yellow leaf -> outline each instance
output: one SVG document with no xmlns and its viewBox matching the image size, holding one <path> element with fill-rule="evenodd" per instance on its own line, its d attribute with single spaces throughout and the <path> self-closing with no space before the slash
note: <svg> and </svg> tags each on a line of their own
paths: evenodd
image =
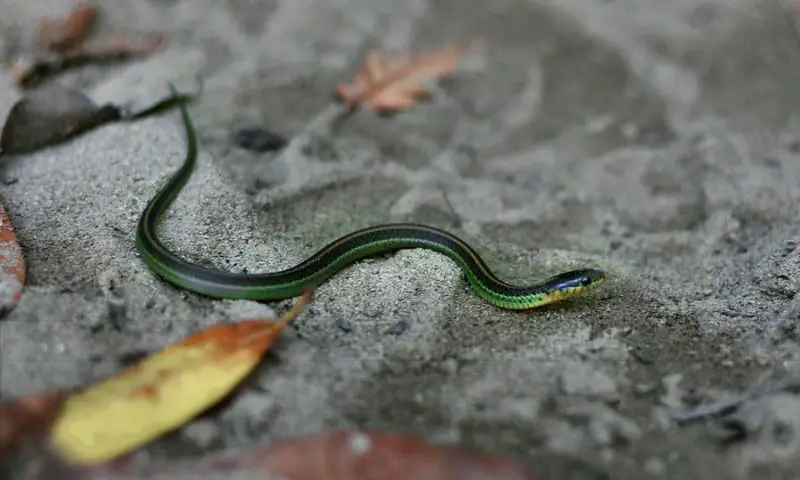
<svg viewBox="0 0 800 480">
<path fill-rule="evenodd" d="M 311 298 L 308 292 L 279 320 L 244 320 L 236 323 L 213 326 L 164 349 L 154 355 L 108 379 L 71 396 L 66 402 L 50 434 L 50 442 L 55 452 L 71 463 L 90 464 L 105 462 L 130 451 L 181 425 L 221 399 L 237 385 L 256 365 L 277 336 Z"/>
</svg>

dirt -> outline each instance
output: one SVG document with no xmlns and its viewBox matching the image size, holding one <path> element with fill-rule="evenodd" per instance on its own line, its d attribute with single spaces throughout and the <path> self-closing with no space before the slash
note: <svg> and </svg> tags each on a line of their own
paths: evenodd
<svg viewBox="0 0 800 480">
<path fill-rule="evenodd" d="M 452 230 L 477 247 L 500 277 L 522 283 L 582 265 L 605 269 L 611 278 L 587 296 L 528 312 L 506 312 L 475 297 L 454 262 L 432 252 L 410 250 L 354 265 L 327 282 L 235 398 L 143 450 L 152 459 L 177 458 L 224 449 L 244 449 L 276 439 L 338 428 L 389 429 L 528 459 L 548 478 L 792 478 L 800 464 L 800 341 L 800 122 L 795 113 L 800 105 L 800 38 L 791 8 L 777 2 L 616 0 L 482 1 L 271 0 L 248 2 L 154 1 L 104 3 L 102 27 L 168 31 L 170 47 L 149 59 L 119 65 L 86 67 L 53 80 L 86 91 L 96 102 L 139 103 L 164 94 L 167 80 L 190 86 L 198 73 L 204 80 L 204 95 L 190 107 L 201 141 L 200 168 L 167 217 L 162 234 L 183 256 L 206 265 L 254 273 L 290 266 L 334 238 L 359 227 L 386 221 L 414 221 Z M 3 174 L 16 179 L 0 195 L 30 266 L 21 303 L 0 321 L 1 398 L 8 399 L 46 389 L 79 386 L 120 369 L 130 357 L 156 350 L 205 326 L 255 315 L 276 315 L 290 304 L 211 300 L 180 291 L 158 280 L 136 255 L 133 239 L 139 213 L 184 155 L 184 136 L 176 114 L 104 127 L 58 147 L 5 160 Z M 414 110 L 387 117 L 363 109 L 345 118 L 331 96 L 334 84 L 349 79 L 367 47 L 429 49 L 479 38 L 485 44 Z M 0 36 L 9 53 L 29 40 L 36 19 L 71 8 L 39 0 L 4 0 Z M 279 152 L 246 152 L 234 144 L 237 130 L 255 125 L 266 128 L 291 142 Z M 0 70 L 0 108 L 7 112 L 19 96 L 7 69 Z M 742 397 L 717 415 L 679 423 L 676 415 Z"/>
</svg>

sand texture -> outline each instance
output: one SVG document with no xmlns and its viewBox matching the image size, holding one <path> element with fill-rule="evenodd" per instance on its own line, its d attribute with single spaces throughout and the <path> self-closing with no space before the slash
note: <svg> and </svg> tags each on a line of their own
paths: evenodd
<svg viewBox="0 0 800 480">
<path fill-rule="evenodd" d="M 189 260 L 230 271 L 265 272 L 290 266 L 330 241 L 357 228 L 388 221 L 415 221 L 454 231 L 477 247 L 500 277 L 523 283 L 581 266 L 603 267 L 612 278 L 596 292 L 548 308 L 520 313 L 498 310 L 474 296 L 454 262 L 431 251 L 408 250 L 353 265 L 319 288 L 312 303 L 282 336 L 257 373 L 230 402 L 146 448 L 153 458 L 178 457 L 225 449 L 241 449 L 279 438 L 341 428 L 392 429 L 529 459 L 556 478 L 746 478 L 793 478 L 800 467 L 800 398 L 784 390 L 747 403 L 729 421 L 739 426 L 743 437 L 726 443 L 719 420 L 677 425 L 669 413 L 736 397 L 762 385 L 800 377 L 800 50 L 792 16 L 777 1 L 727 0 L 493 0 L 466 2 L 451 0 L 266 0 L 260 1 L 154 0 L 104 3 L 102 27 L 168 32 L 170 47 L 146 59 L 112 66 L 91 66 L 59 76 L 54 82 L 81 89 L 97 102 L 138 105 L 166 94 L 168 80 L 190 90 L 197 75 L 204 79 L 204 95 L 189 107 L 201 141 L 198 169 L 168 214 L 162 230 L 166 243 Z M 174 111 L 141 121 L 104 126 L 63 145 L 3 159 L 1 201 L 11 218 L 28 263 L 28 281 L 20 303 L 0 321 L 0 399 L 85 384 L 206 326 L 248 317 L 278 315 L 292 304 L 206 299 L 170 286 L 153 275 L 135 251 L 135 227 L 144 205 L 183 160 L 186 144 L 178 113 Z M 345 118 L 332 96 L 333 85 L 350 77 L 366 48 L 431 48 L 481 37 L 485 47 L 466 58 L 458 74 L 438 84 L 429 100 L 406 113 L 383 117 L 363 109 Z M 28 40 L 39 17 L 67 13 L 71 2 L 0 0 L 0 45 L 7 51 Z M 283 151 L 254 154 L 233 145 L 232 134 L 249 125 L 261 125 L 291 140 Z M 0 111 L 6 113 L 21 95 L 7 68 L 0 70 Z"/>
</svg>

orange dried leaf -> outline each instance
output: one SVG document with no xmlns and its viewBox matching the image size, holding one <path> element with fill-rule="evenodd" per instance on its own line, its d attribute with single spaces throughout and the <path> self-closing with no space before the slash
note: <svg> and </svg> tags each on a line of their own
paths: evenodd
<svg viewBox="0 0 800 480">
<path fill-rule="evenodd" d="M 278 335 L 310 299 L 311 293 L 306 293 L 293 308 L 278 320 L 246 320 L 231 324 L 216 325 L 193 335 L 176 344 L 172 345 L 109 379 L 94 385 L 70 397 L 65 403 L 62 413 L 56 421 L 50 436 L 50 444 L 54 451 L 70 462 L 76 464 L 94 464 L 110 460 L 148 442 L 162 434 L 181 425 L 221 399 L 235 387 L 257 364 Z"/>
<path fill-rule="evenodd" d="M 50 18 L 46 18 L 42 20 L 38 29 L 38 43 L 44 48 L 55 51 L 64 51 L 75 47 L 81 43 L 87 38 L 89 31 L 97 16 L 99 8 L 94 5 L 82 5 L 73 9 L 66 20 Z"/>
<path fill-rule="evenodd" d="M 337 84 L 336 89 L 337 93 L 351 108 L 363 104 L 377 111 L 385 111 L 409 109 L 415 105 L 417 97 L 429 93 L 424 83 L 447 75 L 456 70 L 463 55 L 467 49 L 463 47 L 451 46 L 436 52 L 421 53 L 415 56 L 408 54 L 398 54 L 392 55 L 369 51 L 361 68 L 356 74 L 354 81 L 348 84 Z"/>
<path fill-rule="evenodd" d="M 47 392 L 20 398 L 0 406 L 0 462 L 9 455 L 27 439 L 32 439 L 46 431 L 56 417 L 66 394 L 61 392 Z"/>
<path fill-rule="evenodd" d="M 536 480 L 533 466 L 525 462 L 461 446 L 432 443 L 423 438 L 388 432 L 368 431 L 335 431 L 283 440 L 249 452 L 223 455 L 219 457 L 173 462 L 152 467 L 151 472 L 159 475 L 191 478 L 192 472 L 214 473 L 214 478 L 229 478 L 233 472 L 245 472 L 250 475 L 262 475 L 266 478 L 279 478 L 289 480 L 469 480 Z"/>
<path fill-rule="evenodd" d="M 24 257 L 15 235 L 11 221 L 4 208 L 0 204 L 0 267 L 3 271 L 0 271 L 0 315 L 9 311 L 20 300 L 26 276 L 26 267 Z"/>
<path fill-rule="evenodd" d="M 283 441 L 268 447 L 256 461 L 261 467 L 262 472 L 284 478 L 310 480 L 366 480 L 376 478 L 384 480 L 476 480 L 480 479 L 525 480 L 535 480 L 526 465 L 520 462 L 471 449 L 452 445 L 437 445 L 424 439 L 395 433 L 348 431 L 339 431 Z"/>
</svg>

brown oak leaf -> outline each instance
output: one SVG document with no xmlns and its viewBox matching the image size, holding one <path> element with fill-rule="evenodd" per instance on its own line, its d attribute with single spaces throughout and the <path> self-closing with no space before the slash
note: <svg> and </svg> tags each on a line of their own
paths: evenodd
<svg viewBox="0 0 800 480">
<path fill-rule="evenodd" d="M 99 8 L 92 4 L 83 4 L 74 8 L 66 19 L 46 17 L 42 20 L 37 31 L 39 45 L 46 49 L 53 51 L 63 51 L 71 49 L 81 44 L 87 37 L 91 28 L 99 13 Z"/>
<path fill-rule="evenodd" d="M 389 54 L 376 51 L 369 51 L 362 66 L 351 83 L 341 83 L 336 86 L 337 94 L 352 108 L 362 104 L 376 111 L 389 111 L 411 109 L 417 102 L 417 98 L 430 92 L 424 83 L 449 75 L 456 70 L 463 55 L 469 47 L 450 46 L 434 52 L 424 52 L 414 55 L 406 53 Z"/>
</svg>

